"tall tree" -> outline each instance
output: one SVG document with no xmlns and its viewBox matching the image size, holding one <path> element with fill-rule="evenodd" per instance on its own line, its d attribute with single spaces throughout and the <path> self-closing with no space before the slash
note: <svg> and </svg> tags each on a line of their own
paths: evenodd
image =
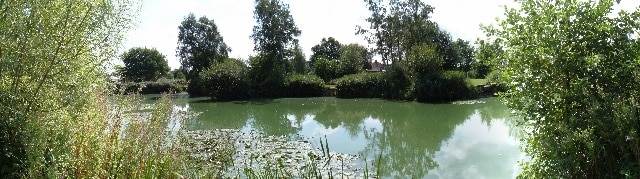
<svg viewBox="0 0 640 179">
<path fill-rule="evenodd" d="M 640 104 L 640 66 L 637 35 L 640 30 L 640 11 L 613 14 L 614 0 L 585 1 L 573 0 L 522 0 L 518 8 L 506 9 L 505 18 L 497 29 L 487 29 L 488 33 L 501 40 L 505 53 L 504 58 L 506 66 L 502 70 L 504 79 L 509 89 L 505 97 L 508 106 L 518 111 L 524 119 L 523 123 L 526 133 L 524 139 L 525 151 L 531 158 L 524 166 L 521 176 L 547 178 L 636 178 L 640 177 Z"/>
<path fill-rule="evenodd" d="M 211 66 L 215 62 L 221 62 L 228 57 L 228 54 L 231 50 L 225 43 L 222 36 L 219 33 L 217 27 L 212 19 L 211 20 L 204 16 L 203 16 L 196 20 L 195 14 L 190 13 L 181 23 L 179 30 L 177 48 L 177 55 L 183 68 L 187 74 L 187 79 L 190 80 L 198 77 L 198 74 Z"/>
<path fill-rule="evenodd" d="M 162 77 L 166 76 L 169 72 L 169 67 L 164 55 L 155 49 L 142 48 L 136 47 L 138 48 L 132 48 L 120 56 L 125 66 L 122 74 L 125 79 L 138 82 L 143 81 L 154 81 Z"/>
<path fill-rule="evenodd" d="M 204 16 L 200 17 L 197 21 L 194 14 L 190 13 L 181 23 L 179 30 L 177 52 L 182 68 L 186 72 L 186 77 L 189 82 L 188 87 L 188 91 L 191 96 L 199 96 L 206 95 L 200 77 L 200 73 L 206 70 L 216 63 L 221 63 L 224 59 L 228 58 L 228 54 L 230 49 L 224 42 L 223 38 L 219 33 L 213 20 L 211 20 Z"/>
<path fill-rule="evenodd" d="M 323 38 L 320 43 L 311 48 L 313 54 L 310 56 L 312 64 L 316 59 L 321 57 L 333 60 L 338 60 L 340 57 L 340 49 L 343 45 L 338 41 L 332 37 L 328 37 L 330 38 Z"/>
<path fill-rule="evenodd" d="M 298 43 L 296 42 L 293 49 L 292 50 L 293 56 L 291 60 L 291 65 L 293 69 L 293 72 L 300 74 L 306 74 L 308 71 L 308 69 L 304 53 L 303 53 L 302 49 Z"/>
<path fill-rule="evenodd" d="M 301 32 L 295 24 L 292 16 L 290 15 L 289 6 L 278 0 L 255 0 L 255 6 L 254 17 L 257 23 L 254 27 L 251 37 L 255 45 L 254 50 L 258 53 L 259 57 L 254 59 L 254 66 L 251 67 L 251 74 L 257 75 L 252 78 L 257 86 L 257 90 L 259 94 L 267 96 L 277 96 L 284 82 L 284 77 L 287 72 L 288 59 L 289 59 L 287 51 L 294 46 L 294 41 L 295 37 L 299 36 Z"/>
</svg>

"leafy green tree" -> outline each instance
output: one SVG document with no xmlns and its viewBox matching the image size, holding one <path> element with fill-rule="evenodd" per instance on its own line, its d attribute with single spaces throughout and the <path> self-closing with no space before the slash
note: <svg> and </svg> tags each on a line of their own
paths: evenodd
<svg viewBox="0 0 640 179">
<path fill-rule="evenodd" d="M 434 76 L 443 72 L 444 68 L 443 69 L 444 62 L 440 55 L 437 51 L 435 45 L 422 45 L 420 46 L 416 46 L 408 53 L 406 62 L 404 62 L 410 69 L 411 75 L 419 78 L 429 76 Z"/>
<path fill-rule="evenodd" d="M 112 74 L 112 76 L 123 77 L 124 71 L 125 73 L 125 67 L 121 65 L 114 65 L 113 70 L 114 70 Z"/>
<path fill-rule="evenodd" d="M 497 68 L 502 66 L 501 60 L 504 52 L 503 52 L 502 48 L 499 43 L 495 42 L 488 42 L 484 40 L 479 40 L 475 43 L 478 45 L 478 49 L 475 52 L 476 61 L 472 64 L 471 68 L 475 73 L 477 78 L 484 78 L 492 71 Z"/>
<path fill-rule="evenodd" d="M 455 53 L 456 59 L 457 57 L 456 69 L 466 72 L 470 71 L 472 66 L 475 61 L 474 52 L 475 51 L 474 47 L 470 45 L 470 42 L 462 39 L 458 39 L 452 43 L 452 48 Z"/>
<path fill-rule="evenodd" d="M 259 58 L 255 58 L 253 62 L 256 66 L 251 66 L 254 76 L 252 78 L 257 86 L 257 91 L 259 95 L 268 96 L 272 96 L 277 95 L 278 91 L 281 91 L 284 84 L 285 74 L 289 72 L 287 68 L 289 58 L 287 51 L 294 46 L 295 37 L 299 36 L 301 32 L 297 27 L 292 16 L 290 15 L 289 6 L 278 0 L 255 0 L 255 6 L 254 17 L 257 23 L 254 27 L 251 37 L 255 45 L 254 50 L 258 52 Z"/>
<path fill-rule="evenodd" d="M 383 0 L 364 0 L 372 16 L 366 19 L 370 24 L 369 30 L 359 27 L 357 33 L 365 36 L 369 43 L 376 44 L 375 52 L 381 55 L 383 63 L 386 64 L 390 61 L 394 62 L 403 60 L 404 54 L 414 46 L 422 44 L 431 41 L 436 35 L 438 29 L 437 24 L 429 20 L 430 14 L 434 11 L 432 7 L 418 0 L 394 1 L 389 1 L 387 5 L 383 4 Z"/>
<path fill-rule="evenodd" d="M 111 172 L 104 167 L 112 164 L 102 163 L 109 153 L 105 146 L 95 150 L 88 150 L 89 146 L 103 146 L 95 142 L 105 135 L 104 130 L 84 130 L 97 128 L 104 124 L 107 112 L 101 111 L 106 105 L 103 93 L 106 87 L 103 68 L 111 59 L 115 58 L 120 43 L 130 26 L 132 11 L 130 1 L 96 1 L 62 0 L 40 1 L 13 0 L 0 2 L 0 117 L 0 175 L 4 178 L 100 178 L 108 177 L 102 174 Z"/>
<path fill-rule="evenodd" d="M 340 70 L 339 68 L 339 77 L 350 74 L 358 73 L 364 71 L 367 63 L 371 60 L 371 55 L 368 51 L 366 47 L 358 44 L 348 44 L 339 49 L 340 54 L 339 61 Z"/>
<path fill-rule="evenodd" d="M 405 63 L 409 68 L 410 73 L 408 75 L 414 77 L 414 88 L 413 94 L 418 102 L 439 102 L 466 99 L 473 97 L 476 95 L 474 90 L 468 83 L 463 73 L 459 71 L 445 71 L 444 65 L 445 63 L 438 52 L 435 45 L 422 45 L 420 46 L 415 46 L 408 54 L 407 60 Z"/>
<path fill-rule="evenodd" d="M 340 49 L 343 45 L 338 41 L 332 37 L 328 37 L 330 38 L 323 38 L 320 43 L 312 47 L 312 53 L 313 53 L 310 58 L 312 63 L 317 59 L 322 57 L 325 58 L 334 60 L 338 60 L 340 57 Z"/>
<path fill-rule="evenodd" d="M 169 67 L 164 55 L 155 49 L 143 48 L 136 47 L 130 49 L 126 52 L 121 55 L 121 58 L 125 65 L 124 69 L 123 76 L 126 80 L 138 82 L 145 81 L 154 81 L 162 77 L 165 77 L 169 72 Z"/>
<path fill-rule="evenodd" d="M 175 69 L 170 72 L 172 76 L 173 79 L 177 79 L 184 80 L 186 79 L 186 76 L 184 72 L 184 69 L 180 68 L 176 69 Z"/>
<path fill-rule="evenodd" d="M 375 0 L 364 0 L 371 13 L 370 17 L 366 19 L 371 26 L 367 29 L 358 26 L 357 34 L 365 35 L 366 40 L 370 43 L 377 45 L 374 52 L 380 55 L 384 64 L 389 64 L 389 61 L 394 62 L 400 62 L 406 59 L 406 54 L 416 46 L 432 44 L 435 45 L 437 51 L 444 60 L 444 68 L 448 70 L 455 69 L 458 62 L 460 61 L 456 54 L 451 36 L 448 32 L 441 30 L 437 23 L 430 20 L 430 14 L 433 13 L 434 8 L 420 0 L 395 0 L 391 1 Z M 389 4 L 382 4 L 386 2 Z"/>
<path fill-rule="evenodd" d="M 489 34 L 497 38 L 505 48 L 504 56 L 505 66 L 502 70 L 504 80 L 508 86 L 508 91 L 504 96 L 508 105 L 519 112 L 524 119 L 522 124 L 527 132 L 524 138 L 525 151 L 532 159 L 525 163 L 521 177 L 548 178 L 640 178 L 640 113 L 638 96 L 640 96 L 639 70 L 640 66 L 637 36 L 631 35 L 639 32 L 640 12 L 622 12 L 612 15 L 614 0 L 587 1 L 569 0 L 559 0 L 551 2 L 544 0 L 521 0 L 519 8 L 506 9 L 506 19 L 499 21 L 500 27 L 486 29 Z"/>
<path fill-rule="evenodd" d="M 291 65 L 293 68 L 293 72 L 300 74 L 305 74 L 309 71 L 308 68 L 304 53 L 303 52 L 301 47 L 296 43 L 296 44 L 292 50 L 293 56 L 291 60 Z"/>
<path fill-rule="evenodd" d="M 214 21 L 203 16 L 196 20 L 195 15 L 191 13 L 182 21 L 179 30 L 177 47 L 176 51 L 182 67 L 186 73 L 186 77 L 189 82 L 189 86 L 188 90 L 191 96 L 205 95 L 200 84 L 199 74 L 203 71 L 210 67 L 216 62 L 221 62 L 228 57 L 228 53 L 232 50 L 224 43 L 223 37 L 219 33 Z"/>
<path fill-rule="evenodd" d="M 322 79 L 326 82 L 329 82 L 334 79 L 337 78 L 339 71 L 339 65 L 338 61 L 329 59 L 323 57 L 319 57 L 316 61 L 313 68 L 313 72 Z"/>
</svg>

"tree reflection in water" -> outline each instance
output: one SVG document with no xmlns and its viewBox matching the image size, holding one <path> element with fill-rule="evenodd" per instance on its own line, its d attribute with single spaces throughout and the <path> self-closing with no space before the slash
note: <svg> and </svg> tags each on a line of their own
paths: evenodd
<svg viewBox="0 0 640 179">
<path fill-rule="evenodd" d="M 314 143 L 321 137 L 327 136 L 332 151 L 359 154 L 370 160 L 382 155 L 382 171 L 385 177 L 418 178 L 474 178 L 478 177 L 499 178 L 512 177 L 517 175 L 516 161 L 521 158 L 518 148 L 518 142 L 513 136 L 518 133 L 508 109 L 495 98 L 482 99 L 487 103 L 458 105 L 450 104 L 424 104 L 413 102 L 402 102 L 371 99 L 304 98 L 300 99 L 285 99 L 216 103 L 187 101 L 191 110 L 202 112 L 199 117 L 186 126 L 190 129 L 239 128 L 263 132 L 267 135 L 300 135 Z"/>
</svg>

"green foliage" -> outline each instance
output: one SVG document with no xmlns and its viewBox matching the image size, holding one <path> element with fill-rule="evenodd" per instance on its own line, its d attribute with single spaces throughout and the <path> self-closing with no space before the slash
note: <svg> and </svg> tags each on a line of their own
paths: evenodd
<svg viewBox="0 0 640 179">
<path fill-rule="evenodd" d="M 499 43 L 495 42 L 488 42 L 484 40 L 480 40 L 475 43 L 479 46 L 475 52 L 476 62 L 472 63 L 471 69 L 475 72 L 474 77 L 479 78 L 485 78 L 493 70 L 497 68 L 502 66 L 501 57 L 504 53 Z"/>
<path fill-rule="evenodd" d="M 463 72 L 457 71 L 446 71 L 446 72 L 432 76 L 427 76 L 416 79 L 414 93 L 417 101 L 422 102 L 444 102 L 449 101 L 469 99 L 479 95 L 475 88 L 467 80 Z"/>
<path fill-rule="evenodd" d="M 250 58 L 250 77 L 253 81 L 253 85 L 258 96 L 265 97 L 278 97 L 282 95 L 282 91 L 284 84 L 285 74 L 291 72 L 288 59 L 293 59 L 289 55 L 290 48 L 297 46 L 295 37 L 300 35 L 300 31 L 295 24 L 289 10 L 289 6 L 278 0 L 256 0 L 255 3 L 254 17 L 257 23 L 254 27 L 251 37 L 255 45 L 254 50 L 258 53 L 259 57 Z"/>
<path fill-rule="evenodd" d="M 309 72 L 309 70 L 306 61 L 305 56 L 300 46 L 296 44 L 293 50 L 293 57 L 291 63 L 293 64 L 291 65 L 293 68 L 293 72 L 300 74 L 305 74 Z"/>
<path fill-rule="evenodd" d="M 124 92 L 128 94 L 132 94 L 136 93 L 143 94 L 150 94 L 173 93 L 178 93 L 186 91 L 188 83 L 182 79 L 178 80 L 174 80 L 162 78 L 156 81 L 133 82 L 129 82 L 125 84 L 124 88 Z"/>
<path fill-rule="evenodd" d="M 197 21 L 194 14 L 189 14 L 181 23 L 179 27 L 177 54 L 181 64 L 181 68 L 186 72 L 186 77 L 189 82 L 189 86 L 188 91 L 191 96 L 200 96 L 205 95 L 201 84 L 198 84 L 203 81 L 198 75 L 203 71 L 204 71 L 215 63 L 225 60 L 228 56 L 230 49 L 224 42 L 223 38 L 219 33 L 217 27 L 213 21 L 204 16 L 200 17 Z"/>
<path fill-rule="evenodd" d="M 325 82 L 329 82 L 334 79 L 339 78 L 346 75 L 359 73 L 364 71 L 372 56 L 364 46 L 357 44 L 350 44 L 343 46 L 330 37 L 328 42 L 323 40 L 323 44 L 317 46 L 318 48 L 322 47 L 323 51 L 329 51 L 334 48 L 337 49 L 336 55 L 316 55 L 315 59 L 313 62 L 313 67 L 314 73 L 322 78 Z M 336 56 L 336 59 L 332 59 L 324 56 Z M 330 44 L 334 42 L 337 44 Z"/>
<path fill-rule="evenodd" d="M 366 47 L 358 44 L 347 44 L 349 45 L 342 46 L 339 50 L 339 64 L 340 68 L 338 74 L 338 78 L 345 75 L 354 74 L 362 72 L 365 70 L 365 64 L 371 60 L 371 55 L 368 51 Z"/>
<path fill-rule="evenodd" d="M 253 90 L 255 96 L 260 97 L 280 97 L 282 93 L 284 87 L 285 73 L 283 68 L 275 68 L 277 61 L 269 58 L 262 56 L 249 57 L 250 68 L 249 69 L 249 77 L 251 81 L 251 87 Z"/>
<path fill-rule="evenodd" d="M 475 61 L 474 53 L 475 49 L 473 46 L 471 46 L 469 41 L 463 40 L 458 38 L 457 40 L 452 43 L 452 48 L 455 53 L 455 55 L 457 60 L 455 63 L 455 69 L 460 70 L 464 72 L 467 72 L 471 70 L 471 68 Z"/>
<path fill-rule="evenodd" d="M 378 98 L 383 97 L 384 77 L 385 77 L 383 73 L 359 73 L 357 74 L 347 75 L 335 81 L 337 90 L 336 93 L 337 97 L 342 98 Z"/>
<path fill-rule="evenodd" d="M 316 75 L 308 75 L 294 74 L 287 77 L 285 82 L 286 92 L 285 97 L 315 97 L 322 96 L 324 88 L 324 81 Z"/>
<path fill-rule="evenodd" d="M 313 66 L 314 74 L 318 76 L 326 82 L 329 82 L 337 77 L 339 72 L 339 63 L 335 60 L 324 58 L 317 58 Z"/>
<path fill-rule="evenodd" d="M 175 79 L 182 80 L 186 80 L 186 76 L 184 72 L 184 69 L 180 68 L 173 70 L 170 72 L 172 78 Z"/>
<path fill-rule="evenodd" d="M 413 46 L 431 42 L 434 42 L 435 32 L 439 31 L 438 25 L 429 20 L 434 8 L 418 0 L 394 1 L 389 1 L 387 6 L 380 0 L 364 0 L 372 16 L 366 19 L 370 24 L 370 29 L 364 29 L 360 26 L 357 34 L 366 35 L 369 43 L 376 44 L 376 52 L 381 55 L 383 63 L 387 65 L 389 61 L 395 62 L 399 62 L 403 60 L 403 53 L 413 48 Z"/>
<path fill-rule="evenodd" d="M 323 38 L 320 43 L 312 47 L 312 54 L 310 58 L 312 63 L 315 63 L 316 60 L 320 58 L 325 58 L 333 60 L 337 60 L 340 59 L 341 54 L 340 50 L 342 46 L 342 44 L 338 41 L 332 37 L 328 37 L 330 38 Z"/>
<path fill-rule="evenodd" d="M 108 85 L 105 78 L 103 66 L 108 66 L 107 62 L 115 57 L 123 36 L 129 29 L 134 10 L 130 1 L 99 1 L 53 0 L 49 1 L 0 1 L 0 59 L 0 138 L 0 176 L 7 178 L 178 178 L 188 170 L 188 157 L 181 147 L 181 142 L 177 137 L 178 131 L 166 131 L 169 121 L 180 124 L 184 118 L 173 112 L 173 105 L 169 96 L 163 96 L 150 109 L 134 96 L 114 95 L 105 89 Z"/>
<path fill-rule="evenodd" d="M 376 87 L 383 91 L 383 97 L 389 99 L 412 99 L 411 89 L 412 87 L 413 79 L 410 78 L 408 71 L 404 65 L 397 64 L 391 66 L 391 68 L 384 73 L 383 81 L 379 84 L 382 86 Z"/>
<path fill-rule="evenodd" d="M 508 105 L 524 117 L 523 124 L 527 132 L 523 142 L 525 150 L 532 160 L 525 163 L 521 177 L 546 178 L 638 178 L 640 169 L 640 145 L 638 132 L 640 128 L 640 112 L 638 99 L 640 86 L 639 79 L 640 60 L 637 45 L 638 40 L 636 35 L 639 29 L 640 12 L 621 12 L 616 15 L 612 12 L 614 0 L 588 1 L 562 0 L 550 2 L 537 0 L 521 1 L 518 9 L 507 9 L 498 29 L 486 28 L 487 32 L 497 38 L 505 48 L 502 80 L 508 85 L 508 91 L 504 96 Z"/>
<path fill-rule="evenodd" d="M 72 153 L 95 139 L 93 135 L 102 133 L 84 133 L 80 135 L 76 131 L 92 126 L 98 118 L 104 123 L 100 114 L 95 114 L 103 103 L 98 103 L 100 87 L 106 86 L 101 67 L 107 60 L 116 56 L 117 49 L 115 44 L 119 43 L 123 35 L 129 28 L 129 2 L 125 1 L 110 2 L 98 1 L 4 1 L 0 2 L 0 78 L 0 152 L 0 176 L 8 178 L 57 178 L 64 173 L 74 179 L 73 174 L 83 173 L 84 168 L 74 167 L 85 162 L 99 168 L 97 163 L 100 152 L 86 151 L 82 156 Z M 87 170 L 92 173 L 97 176 L 97 170 Z"/>
<path fill-rule="evenodd" d="M 465 73 L 457 71 L 443 71 L 443 67 L 444 61 L 438 53 L 435 45 L 420 45 L 414 47 L 407 55 L 407 61 L 395 63 L 384 73 L 365 73 L 354 75 L 348 75 L 340 79 L 336 80 L 337 88 L 337 96 L 342 98 L 373 97 L 380 97 L 390 99 L 416 99 L 421 102 L 441 102 L 465 99 L 476 97 L 478 93 L 475 88 L 467 81 Z"/>
<path fill-rule="evenodd" d="M 129 101 L 123 101 L 107 96 L 103 65 L 115 56 L 123 36 L 128 29 L 133 10 L 129 1 L 79 1 L 71 0 L 61 1 L 0 1 L 0 65 L 0 131 L 0 176 L 11 178 L 166 178 L 176 177 L 174 173 L 181 171 L 180 162 L 185 158 L 177 157 L 177 149 L 165 143 L 171 141 L 164 129 L 172 108 L 168 98 L 163 98 L 145 118 L 130 115 L 130 111 L 140 109 Z"/>
<path fill-rule="evenodd" d="M 411 75 L 420 78 L 427 76 L 431 76 L 439 74 L 443 71 L 443 66 L 444 62 L 439 54 L 438 54 L 434 45 L 420 45 L 413 48 L 407 55 L 407 60 L 405 63 L 411 71 Z"/>
<path fill-rule="evenodd" d="M 207 94 L 209 96 L 214 100 L 222 101 L 231 100 L 245 99 L 249 97 L 250 91 L 249 92 L 250 85 L 247 76 L 248 69 L 242 61 L 234 59 L 228 59 L 221 63 L 214 65 L 207 70 L 202 72 L 200 75 L 202 79 L 202 83 Z"/>
<path fill-rule="evenodd" d="M 138 48 L 131 48 L 120 56 L 125 66 L 123 70 L 122 75 L 126 81 L 132 81 L 136 82 L 145 81 L 153 81 L 157 80 L 162 77 L 167 76 L 170 70 L 165 56 L 155 49 L 142 48 L 136 47 Z"/>
<path fill-rule="evenodd" d="M 417 46 L 429 45 L 433 45 L 437 53 L 443 62 L 442 69 L 449 70 L 459 69 L 467 71 L 473 61 L 473 49 L 466 41 L 460 40 L 454 42 L 450 34 L 440 28 L 438 24 L 430 20 L 430 15 L 435 8 L 419 0 L 396 0 L 392 1 L 372 0 L 365 0 L 366 5 L 371 13 L 370 17 L 366 19 L 370 26 L 369 30 L 358 26 L 357 34 L 364 35 L 368 42 L 376 45 L 375 52 L 381 56 L 383 64 L 389 64 L 389 60 L 394 63 L 406 60 L 406 54 Z"/>
</svg>

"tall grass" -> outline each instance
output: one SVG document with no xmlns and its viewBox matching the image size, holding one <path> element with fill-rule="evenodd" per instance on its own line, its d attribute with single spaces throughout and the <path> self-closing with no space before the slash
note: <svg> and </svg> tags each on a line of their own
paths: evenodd
<svg viewBox="0 0 640 179">
<path fill-rule="evenodd" d="M 28 121 L 26 126 L 28 130 L 26 151 L 27 161 L 26 171 L 19 176 L 26 178 L 166 178 L 177 178 L 182 171 L 185 160 L 183 149 L 179 147 L 177 137 L 165 131 L 167 122 L 172 116 L 172 104 L 169 97 L 164 96 L 154 105 L 150 112 L 140 113 L 142 103 L 134 101 L 134 97 L 123 97 L 117 96 L 110 100 L 104 95 L 96 95 L 94 103 L 100 108 L 92 108 L 76 116 L 64 116 L 60 114 L 55 114 Z M 176 121 L 181 118 L 172 118 Z"/>
</svg>

